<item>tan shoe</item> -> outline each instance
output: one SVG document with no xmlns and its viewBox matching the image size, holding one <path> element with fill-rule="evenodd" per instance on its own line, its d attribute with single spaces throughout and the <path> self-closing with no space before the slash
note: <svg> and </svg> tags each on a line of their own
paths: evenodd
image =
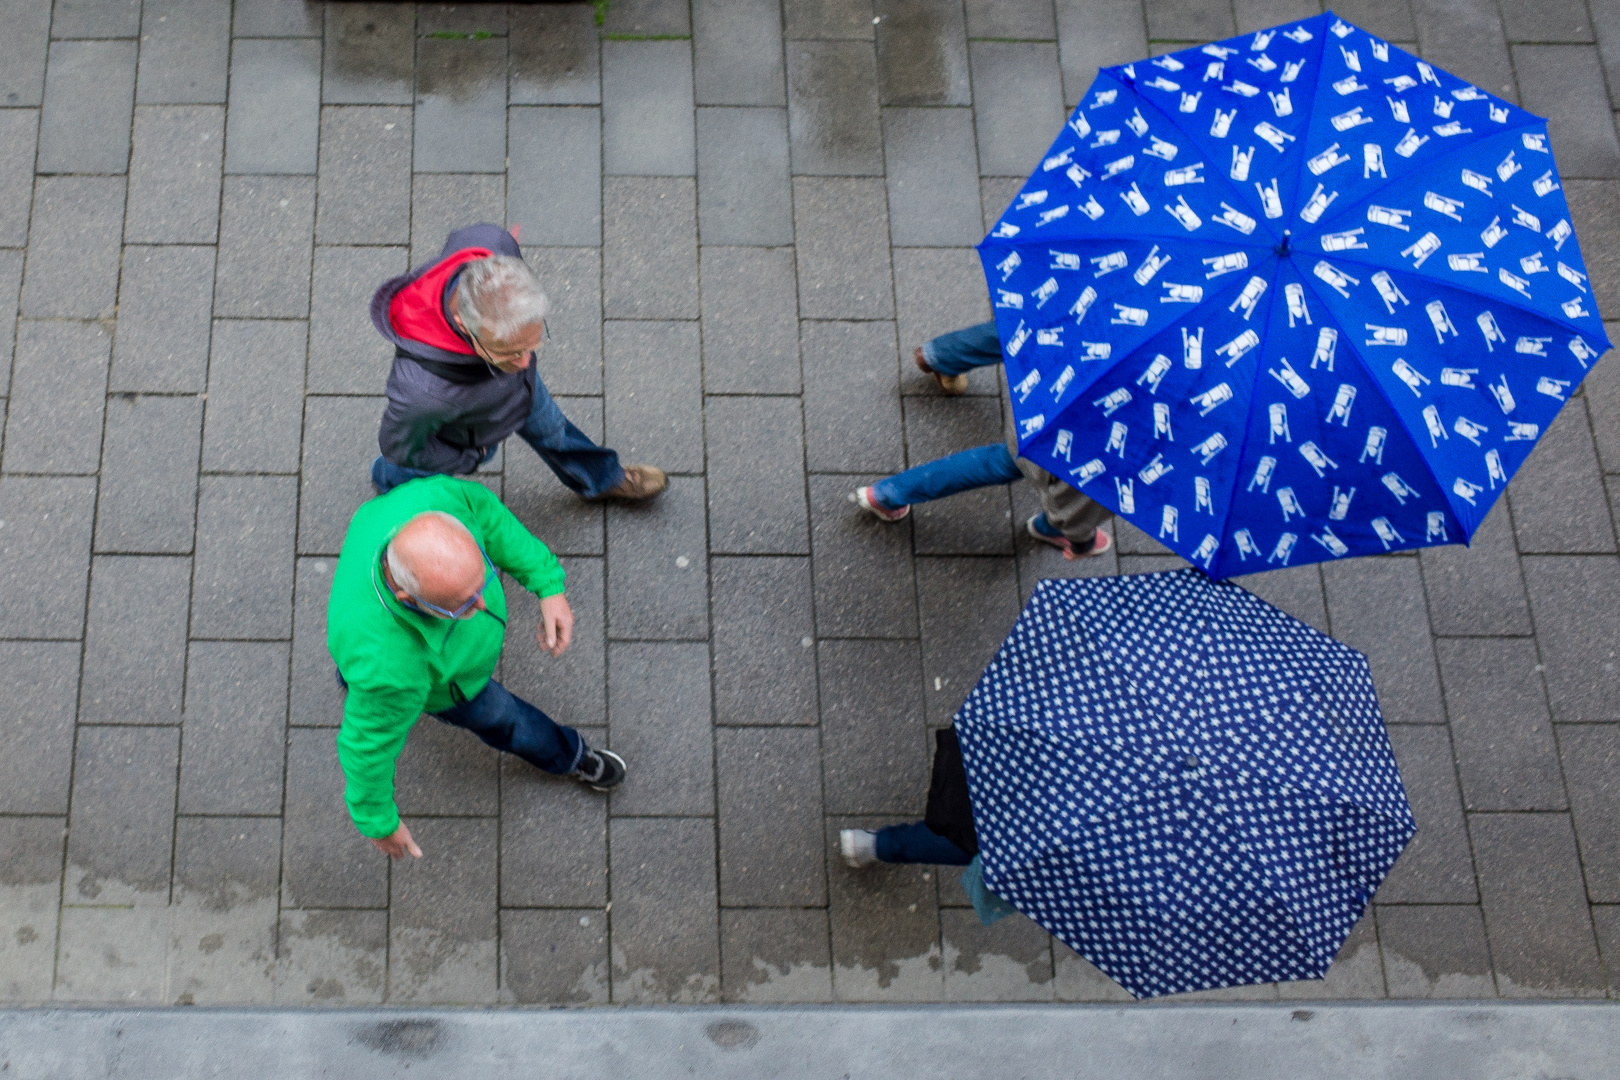
<svg viewBox="0 0 1620 1080">
<path fill-rule="evenodd" d="M 623 466 L 624 477 L 618 485 L 594 499 L 587 501 L 642 501 L 658 495 L 666 489 L 668 482 L 666 472 L 654 466 L 633 464 Z"/>
<path fill-rule="evenodd" d="M 926 361 L 922 347 L 918 346 L 914 353 L 915 363 L 920 370 L 933 376 L 942 393 L 948 396 L 960 396 L 966 393 L 968 386 L 968 378 L 966 374 L 946 375 L 935 371 Z"/>
</svg>

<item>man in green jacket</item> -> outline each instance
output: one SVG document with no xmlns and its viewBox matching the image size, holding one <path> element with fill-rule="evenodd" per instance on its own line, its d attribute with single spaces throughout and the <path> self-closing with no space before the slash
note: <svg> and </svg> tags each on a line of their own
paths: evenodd
<svg viewBox="0 0 1620 1080">
<path fill-rule="evenodd" d="M 469 730 L 495 749 L 513 753 L 548 773 L 570 775 L 596 790 L 606 791 L 623 781 L 626 763 L 615 753 L 587 746 L 577 731 L 559 724 L 491 679 L 501 653 L 508 613 L 499 570 L 541 597 L 540 647 L 559 657 L 570 644 L 573 616 L 563 595 L 564 573 L 556 558 L 487 489 L 476 483 L 441 475 L 414 480 L 362 505 L 351 520 L 333 580 L 328 612 L 328 645 L 348 694 L 337 746 L 346 781 L 345 797 L 356 828 L 391 858 L 421 855 L 393 800 L 394 764 L 421 712 Z"/>
</svg>

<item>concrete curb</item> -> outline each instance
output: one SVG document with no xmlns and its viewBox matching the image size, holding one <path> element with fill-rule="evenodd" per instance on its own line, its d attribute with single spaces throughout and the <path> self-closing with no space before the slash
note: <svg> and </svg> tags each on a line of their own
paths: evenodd
<svg viewBox="0 0 1620 1080">
<path fill-rule="evenodd" d="M 541 1077 L 581 1080 L 695 1076 L 710 1080 L 917 1078 L 1216 1080 L 1415 1078 L 1423 1080 L 1594 1080 L 1615 1076 L 1620 1043 L 1620 1003 L 1338 1003 L 1299 1005 L 793 1007 L 789 1008 L 705 1007 L 524 1010 L 28 1009 L 0 1012 L 0 1074 L 10 1080 L 287 1080 L 431 1077 L 435 1080 Z"/>
</svg>

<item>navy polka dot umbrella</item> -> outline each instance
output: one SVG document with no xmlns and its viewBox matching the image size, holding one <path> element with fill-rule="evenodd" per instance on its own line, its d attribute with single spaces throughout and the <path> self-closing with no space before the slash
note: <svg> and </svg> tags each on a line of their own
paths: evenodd
<svg viewBox="0 0 1620 1080">
<path fill-rule="evenodd" d="M 1239 588 L 1185 571 L 1039 583 L 1012 632 L 956 715 L 987 885 L 1138 997 L 1273 981 L 1321 978 L 1416 828 L 1384 727 L 1365 657 Z"/>
</svg>

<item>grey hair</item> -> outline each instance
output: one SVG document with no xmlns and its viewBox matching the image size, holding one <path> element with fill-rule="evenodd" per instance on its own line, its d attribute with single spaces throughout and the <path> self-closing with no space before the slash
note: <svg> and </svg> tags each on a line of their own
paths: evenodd
<svg viewBox="0 0 1620 1080">
<path fill-rule="evenodd" d="M 532 269 L 519 257 L 495 255 L 468 262 L 461 272 L 455 293 L 458 312 L 467 332 L 484 340 L 510 341 L 527 328 L 541 322 L 549 312 L 549 301 Z"/>
<path fill-rule="evenodd" d="M 389 572 L 397 586 L 413 596 L 419 595 L 421 590 L 420 580 L 395 550 L 396 540 L 391 539 L 388 544 L 385 556 Z M 462 533 L 471 536 L 470 531 L 465 524 L 451 514 L 439 511 L 427 511 L 413 517 L 407 525 L 425 517 L 429 517 L 439 519 L 452 525 Z"/>
</svg>

